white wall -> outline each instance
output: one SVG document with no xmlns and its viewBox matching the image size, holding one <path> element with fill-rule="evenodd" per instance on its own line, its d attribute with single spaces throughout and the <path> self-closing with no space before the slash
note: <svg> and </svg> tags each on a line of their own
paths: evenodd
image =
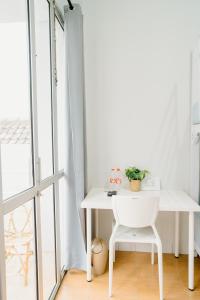
<svg viewBox="0 0 200 300">
<path fill-rule="evenodd" d="M 199 159 L 200 155 L 200 146 L 196 139 L 197 135 L 200 131 L 200 124 L 195 124 L 197 125 L 192 125 L 192 134 L 191 153 L 191 194 L 193 198 L 196 202 L 199 202 L 199 191 L 200 185 L 199 187 L 200 181 L 199 182 L 200 177 L 200 169 L 199 171 L 200 163 Z M 196 249 L 199 255 L 200 255 L 200 216 L 196 214 L 195 223 L 195 239 Z"/>
<path fill-rule="evenodd" d="M 113 166 L 124 168 L 130 165 L 135 165 L 141 168 L 145 168 L 161 178 L 162 187 L 166 189 L 174 188 L 189 191 L 190 147 L 190 53 L 196 44 L 200 30 L 200 2 L 196 0 L 124 0 L 83 0 L 78 2 L 82 5 L 84 16 L 86 91 L 88 178 L 88 188 L 104 185 L 109 169 Z M 173 242 L 171 238 L 173 234 L 173 224 L 174 220 L 172 214 L 161 214 L 158 223 L 164 246 L 164 251 L 169 252 L 173 250 Z M 100 218 L 101 233 L 102 238 L 108 238 L 111 230 L 111 217 L 110 212 L 102 212 Z M 181 225 L 181 252 L 187 252 L 186 237 L 187 219 L 183 215 Z"/>
</svg>

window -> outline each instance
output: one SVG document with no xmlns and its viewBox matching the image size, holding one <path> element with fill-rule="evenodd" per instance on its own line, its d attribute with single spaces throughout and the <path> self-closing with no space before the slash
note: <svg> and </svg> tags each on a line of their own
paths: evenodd
<svg viewBox="0 0 200 300">
<path fill-rule="evenodd" d="M 56 264 L 55 241 L 55 231 L 54 208 L 54 199 L 53 186 L 49 187 L 42 192 L 40 197 L 41 217 L 41 235 L 42 245 L 43 279 L 43 291 L 44 299 L 48 299 L 56 283 Z"/>
<path fill-rule="evenodd" d="M 7 299 L 10 300 L 23 299 L 36 300 L 36 278 L 35 255 L 35 245 L 34 222 L 34 211 L 33 200 L 32 200 L 12 211 L 4 216 L 4 228 L 5 248 L 6 270 L 7 292 Z"/>
<path fill-rule="evenodd" d="M 64 32 L 58 20 L 56 18 L 55 22 L 56 36 L 56 54 L 57 80 L 57 104 L 58 126 L 58 159 L 59 169 L 60 169 L 64 168 L 64 164 L 65 164 L 64 160 L 65 142 L 64 136 L 65 128 L 65 112 L 66 114 L 65 105 L 65 100 L 64 102 L 66 92 L 64 89 L 65 85 L 64 64 Z"/>
<path fill-rule="evenodd" d="M 56 36 L 56 56 L 57 78 L 57 102 L 58 136 L 58 165 L 59 169 L 63 169 L 65 165 L 65 151 L 66 147 L 65 142 L 65 125 L 66 127 L 65 118 L 66 111 L 65 108 L 65 92 L 64 88 L 66 88 L 65 84 L 64 67 L 64 32 L 62 27 L 57 18 L 56 18 L 55 22 Z M 66 182 L 64 178 L 59 181 L 59 196 L 60 218 L 60 225 L 61 257 L 61 271 L 64 267 L 65 261 L 65 253 L 66 249 L 65 242 L 65 233 L 64 228 L 66 228 L 66 220 L 65 216 L 66 206 L 66 197 L 65 199 L 66 191 Z"/>
<path fill-rule="evenodd" d="M 61 227 L 60 222 L 60 215 L 56 205 L 64 200 L 63 195 L 59 199 L 59 181 L 64 175 L 62 169 L 64 165 L 63 139 L 64 133 L 64 106 L 63 31 L 58 27 L 59 35 L 55 37 L 59 40 L 57 49 L 54 34 L 56 9 L 52 0 L 1 0 L 0 5 L 0 33 L 1 37 L 0 58 L 0 79 L 2 83 L 0 90 L 0 207 L 0 265 L 2 270 L 0 278 L 0 300 L 19 300 L 23 299 L 36 300 L 47 300 L 53 298 L 60 284 L 62 268 L 60 264 L 60 247 L 59 232 Z M 56 59 L 58 63 L 59 84 L 56 91 L 56 82 L 54 74 Z M 62 116 L 58 123 L 56 115 L 57 109 Z M 59 148 L 56 136 L 56 129 L 59 128 Z M 58 110 L 56 97 L 59 101 Z M 57 57 L 53 55 L 57 50 Z"/>
<path fill-rule="evenodd" d="M 0 80 L 1 84 L 0 93 L 0 143 L 2 170 L 1 170 L 3 185 L 3 199 L 7 198 L 28 188 L 33 185 L 32 166 L 32 152 L 30 102 L 29 62 L 28 29 L 28 24 L 26 8 L 26 0 L 19 1 L 19 5 L 16 9 L 16 5 L 14 0 L 8 0 L 9 3 L 4 10 L 3 18 L 0 17 L 0 34 L 1 38 L 0 57 Z M 13 14 L 15 8 L 17 13 Z"/>
<path fill-rule="evenodd" d="M 36 49 L 37 57 L 36 61 L 37 73 L 37 100 L 38 122 L 38 145 L 40 162 L 41 180 L 53 174 L 52 153 L 52 100 L 51 89 L 52 91 L 51 82 L 51 68 L 50 45 L 50 28 L 49 11 L 50 7 L 48 2 L 45 0 L 35 0 L 36 12 Z"/>
</svg>

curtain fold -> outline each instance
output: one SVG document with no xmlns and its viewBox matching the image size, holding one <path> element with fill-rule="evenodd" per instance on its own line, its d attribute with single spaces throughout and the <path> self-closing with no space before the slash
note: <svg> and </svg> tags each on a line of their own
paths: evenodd
<svg viewBox="0 0 200 300">
<path fill-rule="evenodd" d="M 73 10 L 69 10 L 66 6 L 64 19 L 65 23 L 64 27 L 65 33 L 65 55 L 66 77 L 66 115 L 67 143 L 66 147 L 67 155 L 65 174 L 66 173 L 67 188 L 66 211 L 66 240 L 65 247 L 66 259 L 65 263 L 66 269 L 76 268 L 86 270 L 86 253 L 84 239 L 84 227 L 85 223 L 83 210 L 80 208 L 81 202 L 84 198 L 85 174 L 85 168 L 84 159 L 85 155 L 84 150 L 85 141 L 84 124 L 84 73 L 83 50 L 83 18 L 80 5 L 75 4 Z"/>
</svg>

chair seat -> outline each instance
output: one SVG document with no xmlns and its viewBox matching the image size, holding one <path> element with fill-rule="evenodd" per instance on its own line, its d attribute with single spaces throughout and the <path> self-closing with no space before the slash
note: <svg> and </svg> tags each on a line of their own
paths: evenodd
<svg viewBox="0 0 200 300">
<path fill-rule="evenodd" d="M 157 240 L 152 228 L 151 227 L 139 228 L 131 228 L 124 226 L 120 225 L 117 229 L 117 230 L 114 237 L 115 242 L 124 242 L 143 243 L 149 243 L 156 244 Z"/>
</svg>

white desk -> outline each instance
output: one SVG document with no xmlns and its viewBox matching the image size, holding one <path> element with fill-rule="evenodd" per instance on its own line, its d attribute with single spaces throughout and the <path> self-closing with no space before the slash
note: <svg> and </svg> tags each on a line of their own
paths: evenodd
<svg viewBox="0 0 200 300">
<path fill-rule="evenodd" d="M 189 226 L 188 257 L 188 288 L 193 291 L 194 287 L 194 212 L 200 212 L 200 206 L 190 197 L 184 192 L 180 191 L 163 191 L 142 191 L 135 194 L 140 195 L 153 195 L 160 196 L 160 200 L 159 211 L 168 211 L 175 212 L 175 256 L 178 257 L 179 255 L 179 212 L 189 212 Z M 91 211 L 93 209 L 112 209 L 111 197 L 107 197 L 107 193 L 101 188 L 93 188 L 88 194 L 81 204 L 81 208 L 86 208 L 87 214 L 87 276 L 87 280 L 90 281 L 92 280 L 91 257 L 91 234 L 92 230 Z M 130 191 L 126 190 L 122 190 L 117 194 L 126 195 L 133 195 L 134 193 Z"/>
</svg>

